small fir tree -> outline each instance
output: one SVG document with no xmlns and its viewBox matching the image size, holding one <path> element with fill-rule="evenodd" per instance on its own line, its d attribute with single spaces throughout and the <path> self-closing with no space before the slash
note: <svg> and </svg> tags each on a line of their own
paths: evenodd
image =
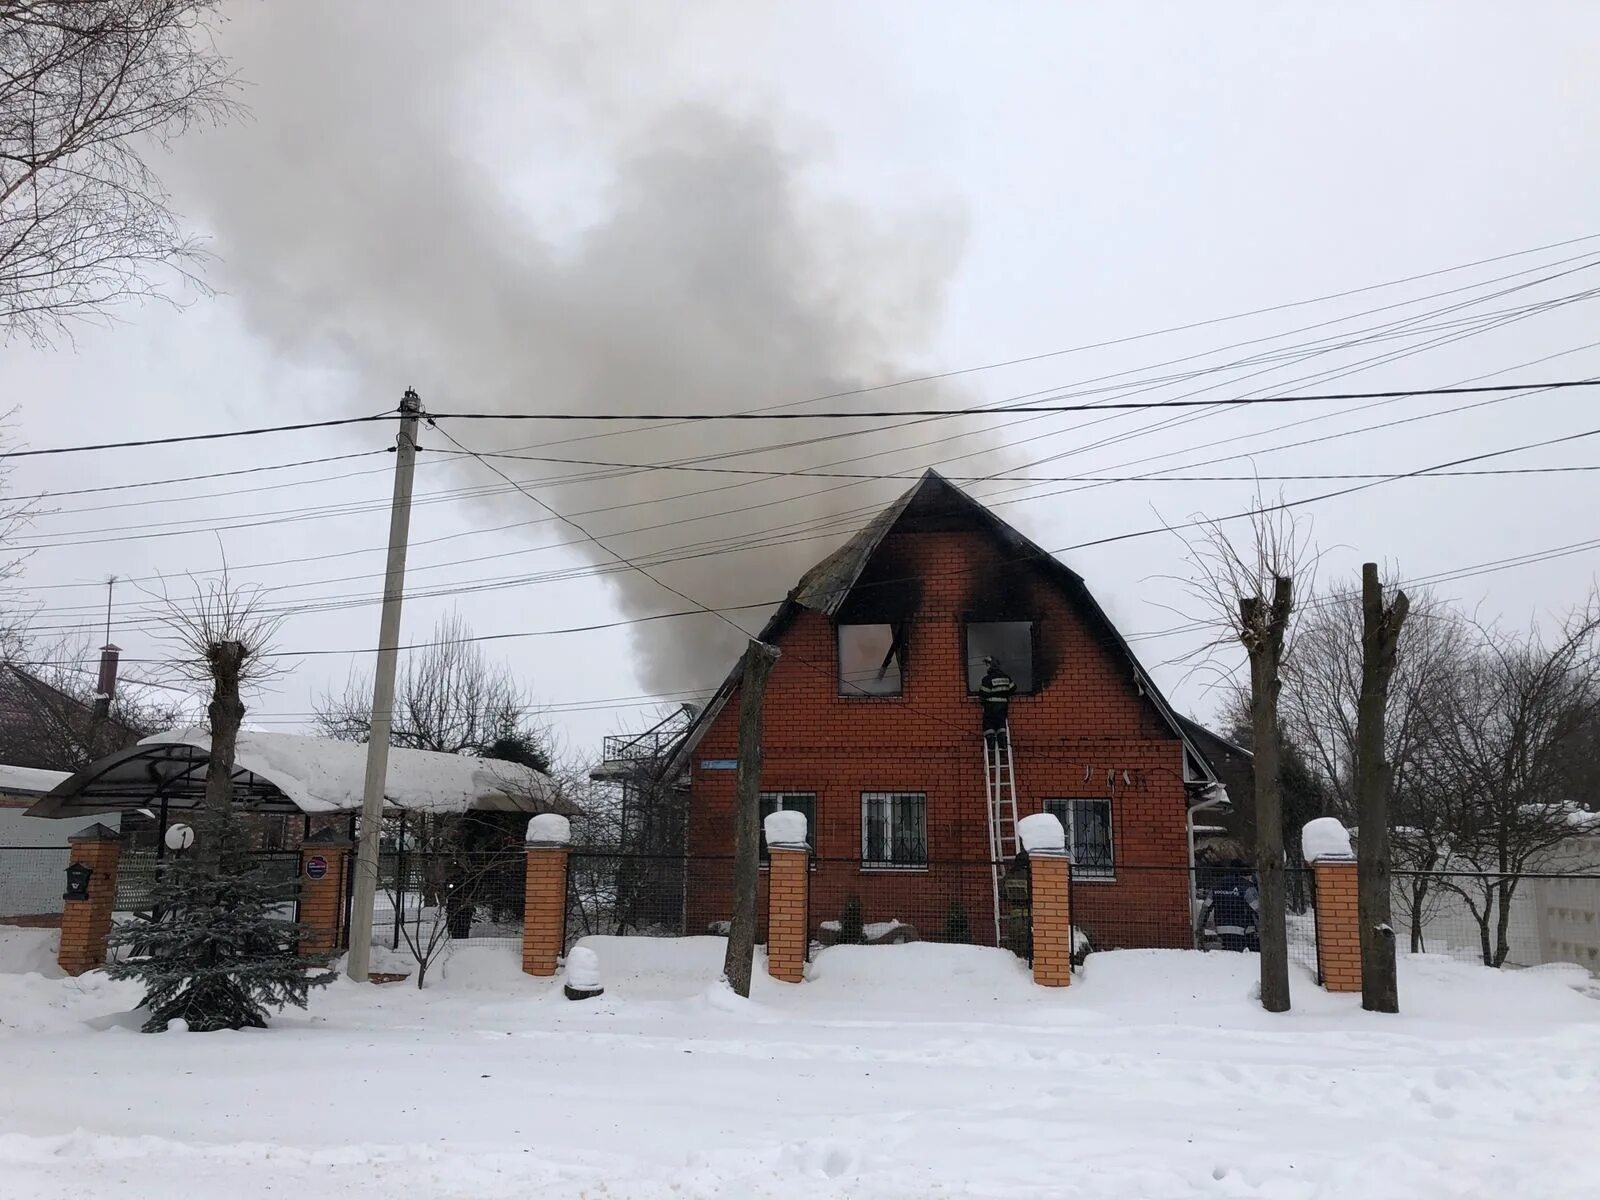
<svg viewBox="0 0 1600 1200">
<path fill-rule="evenodd" d="M 969 918 L 966 910 L 960 901 L 952 901 L 946 917 L 944 935 L 946 942 L 957 944 L 969 944 L 972 940 Z"/>
<path fill-rule="evenodd" d="M 859 945 L 865 943 L 865 935 L 862 905 L 859 897 L 853 895 L 847 899 L 841 915 L 838 942 L 845 945 Z"/>
<path fill-rule="evenodd" d="M 266 1026 L 268 1010 L 291 1004 L 305 1008 L 309 988 L 333 981 L 325 960 L 304 960 L 297 955 L 298 926 L 275 914 L 291 897 L 291 885 L 266 878 L 261 860 L 252 860 L 231 800 L 237 741 L 246 710 L 240 691 L 272 673 L 267 648 L 279 619 L 260 610 L 260 589 L 234 589 L 224 568 L 221 578 L 199 587 L 190 602 L 166 600 L 162 617 L 177 651 L 173 664 L 181 676 L 209 690 L 208 719 L 209 747 L 204 797 L 197 816 L 197 842 L 191 854 L 168 865 L 156 885 L 154 921 L 124 924 L 115 930 L 108 944 L 131 951 L 129 958 L 108 968 L 113 978 L 141 980 L 145 985 L 146 1032 L 160 1032 L 180 1018 L 194 1031 Z"/>
<path fill-rule="evenodd" d="M 293 899 L 294 882 L 271 878 L 265 865 L 246 853 L 246 837 L 236 816 L 204 815 L 198 839 L 209 840 L 218 865 L 213 871 L 210 857 L 191 853 L 167 860 L 152 894 L 156 920 L 119 923 L 108 940 L 108 946 L 126 949 L 131 956 L 106 968 L 111 978 L 139 980 L 147 989 L 140 1006 L 149 1012 L 143 1031 L 163 1032 L 173 1020 L 182 1018 L 193 1032 L 267 1026 L 268 1012 L 290 1005 L 305 1009 L 310 988 L 330 984 L 336 975 L 327 969 L 329 958 L 302 958 L 296 950 L 302 927 L 276 914 Z"/>
</svg>

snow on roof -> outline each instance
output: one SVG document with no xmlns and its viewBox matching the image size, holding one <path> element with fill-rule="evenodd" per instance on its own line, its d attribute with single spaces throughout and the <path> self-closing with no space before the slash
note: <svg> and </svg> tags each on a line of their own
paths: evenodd
<svg viewBox="0 0 1600 1200">
<path fill-rule="evenodd" d="M 42 796 L 69 777 L 69 773 L 49 770 L 0 764 L 0 794 L 28 796 Z"/>
<path fill-rule="evenodd" d="M 470 808 L 498 808 L 531 811 L 554 804 L 557 792 L 549 777 L 518 763 L 404 748 L 390 748 L 385 791 L 386 805 L 410 810 L 443 813 L 464 811 Z M 359 809 L 363 796 L 367 749 L 366 745 L 298 734 L 245 731 L 237 736 L 236 765 L 270 781 L 303 812 L 315 814 Z M 201 728 L 170 730 L 141 740 L 140 746 L 179 744 L 210 752 L 210 734 Z"/>
</svg>

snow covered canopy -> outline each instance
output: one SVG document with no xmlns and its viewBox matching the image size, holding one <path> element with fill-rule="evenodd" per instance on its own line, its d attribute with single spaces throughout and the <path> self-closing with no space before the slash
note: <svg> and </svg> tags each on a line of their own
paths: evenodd
<svg viewBox="0 0 1600 1200">
<path fill-rule="evenodd" d="M 202 729 L 165 731 L 100 759 L 56 785 L 27 812 L 32 816 L 58 818 L 155 807 L 192 808 L 202 803 L 210 752 L 210 735 Z M 362 802 L 366 757 L 366 745 L 304 735 L 241 731 L 235 755 L 234 805 L 244 811 L 296 811 L 310 815 L 359 811 Z M 550 777 L 525 766 L 509 762 L 402 748 L 390 749 L 385 792 L 386 808 L 433 813 L 457 813 L 469 810 L 576 813 L 574 805 L 558 797 Z"/>
</svg>

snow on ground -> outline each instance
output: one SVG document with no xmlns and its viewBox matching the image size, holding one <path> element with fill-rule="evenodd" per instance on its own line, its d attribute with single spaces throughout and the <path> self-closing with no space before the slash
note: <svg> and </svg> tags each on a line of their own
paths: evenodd
<svg viewBox="0 0 1600 1200">
<path fill-rule="evenodd" d="M 1579 990 L 1581 970 L 1498 972 L 1425 956 L 1402 962 L 1400 1017 L 1363 1014 L 1355 997 L 1327 995 L 1297 975 L 1294 1013 L 1270 1017 L 1251 1001 L 1255 959 L 1226 953 L 1097 953 L 1065 994 L 1034 988 L 1020 962 L 1001 951 L 924 944 L 826 949 L 803 986 L 778 985 L 761 974 L 747 1002 L 717 983 L 722 941 L 590 938 L 607 990 L 599 1000 L 567 1003 L 555 983 L 521 976 L 514 944 L 458 944 L 429 989 L 339 983 L 265 1032 L 140 1035 L 127 1011 L 138 992 L 96 976 L 64 980 L 53 970 L 48 931 L 0 931 L 0 1197 L 417 1197 L 717 1197 L 837 1197 L 1328 1198 L 1593 1197 L 1600 1189 L 1593 1130 L 1600 1110 L 1600 1002 Z"/>
</svg>

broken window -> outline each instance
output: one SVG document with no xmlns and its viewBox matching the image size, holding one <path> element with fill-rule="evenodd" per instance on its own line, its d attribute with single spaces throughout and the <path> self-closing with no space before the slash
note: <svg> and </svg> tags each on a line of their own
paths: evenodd
<svg viewBox="0 0 1600 1200">
<path fill-rule="evenodd" d="M 880 624 L 842 624 L 837 627 L 839 690 L 841 695 L 889 696 L 902 694 L 903 624 Z"/>
<path fill-rule="evenodd" d="M 965 647 L 967 688 L 969 693 L 976 693 L 987 668 L 985 659 L 993 657 L 1014 682 L 1018 693 L 1031 693 L 1034 689 L 1034 623 L 1030 621 L 968 621 L 965 626 Z"/>
</svg>

